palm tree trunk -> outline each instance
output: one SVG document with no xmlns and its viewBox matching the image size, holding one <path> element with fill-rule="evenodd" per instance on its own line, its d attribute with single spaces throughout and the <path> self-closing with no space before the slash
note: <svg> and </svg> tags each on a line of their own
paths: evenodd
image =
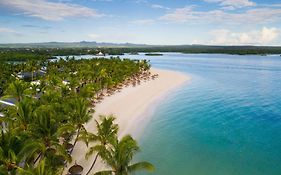
<svg viewBox="0 0 281 175">
<path fill-rule="evenodd" d="M 96 162 L 99 155 L 99 153 L 96 154 L 98 155 L 96 155 L 94 160 L 90 168 L 86 174 L 87 175 L 91 172 Z"/>
<path fill-rule="evenodd" d="M 40 158 L 42 154 L 42 152 L 40 152 L 34 162 L 34 166 Z"/>
<path fill-rule="evenodd" d="M 77 133 L 74 144 L 73 143 L 73 148 L 71 149 L 70 154 L 72 153 L 76 144 L 78 140 L 78 138 L 80 134 L 81 127 L 80 127 L 77 132 Z"/>
</svg>

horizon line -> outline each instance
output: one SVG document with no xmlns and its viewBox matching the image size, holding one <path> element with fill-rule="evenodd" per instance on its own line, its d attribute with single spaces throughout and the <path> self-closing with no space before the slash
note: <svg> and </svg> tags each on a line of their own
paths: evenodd
<svg viewBox="0 0 281 175">
<path fill-rule="evenodd" d="M 52 41 L 34 42 L 16 42 L 4 43 L 0 43 L 0 45 L 12 45 L 17 44 L 22 45 L 27 44 L 35 44 L 33 45 L 39 44 L 58 43 L 58 44 L 63 43 L 71 44 L 72 43 L 89 43 L 104 44 L 125 45 L 132 44 L 130 45 L 135 45 L 152 46 L 163 46 L 161 47 L 170 46 L 213 46 L 232 47 L 254 47 L 281 47 L 281 45 L 264 45 L 246 44 L 237 45 L 233 44 L 222 45 L 208 44 L 151 44 L 137 43 L 123 42 L 117 43 L 119 42 L 108 42 L 102 41 L 104 42 L 93 41 L 89 41 L 84 40 L 80 41 Z"/>
</svg>

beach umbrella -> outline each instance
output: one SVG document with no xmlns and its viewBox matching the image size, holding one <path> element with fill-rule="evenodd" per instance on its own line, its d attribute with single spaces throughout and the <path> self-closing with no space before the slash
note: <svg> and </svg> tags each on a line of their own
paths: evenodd
<svg viewBox="0 0 281 175">
<path fill-rule="evenodd" d="M 78 165 L 75 161 L 75 164 L 71 167 L 70 167 L 68 171 L 70 174 L 71 175 L 81 175 L 83 171 L 83 167 L 80 165 Z"/>
</svg>

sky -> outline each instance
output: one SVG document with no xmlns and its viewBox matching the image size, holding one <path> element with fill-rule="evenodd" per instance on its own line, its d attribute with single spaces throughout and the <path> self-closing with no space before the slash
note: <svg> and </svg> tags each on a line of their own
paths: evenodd
<svg viewBox="0 0 281 175">
<path fill-rule="evenodd" d="M 23 43 L 50 42 L 54 41 L 65 42 L 89 41 L 122 43 L 169 45 L 196 44 L 217 45 L 281 45 L 281 0 L 0 0 L 0 43 Z"/>
</svg>

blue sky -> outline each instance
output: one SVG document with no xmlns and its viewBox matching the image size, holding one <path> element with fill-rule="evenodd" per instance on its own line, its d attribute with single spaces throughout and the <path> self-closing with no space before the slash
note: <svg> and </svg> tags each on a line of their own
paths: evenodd
<svg viewBox="0 0 281 175">
<path fill-rule="evenodd" d="M 281 0 L 269 0 L 265 1 L 257 0 L 0 0 L 0 43 L 46 42 L 53 41 L 62 41 L 66 42 L 79 41 L 89 41 L 121 43 L 128 42 L 133 43 L 156 44 L 199 44 L 222 45 L 281 45 Z"/>
</svg>

